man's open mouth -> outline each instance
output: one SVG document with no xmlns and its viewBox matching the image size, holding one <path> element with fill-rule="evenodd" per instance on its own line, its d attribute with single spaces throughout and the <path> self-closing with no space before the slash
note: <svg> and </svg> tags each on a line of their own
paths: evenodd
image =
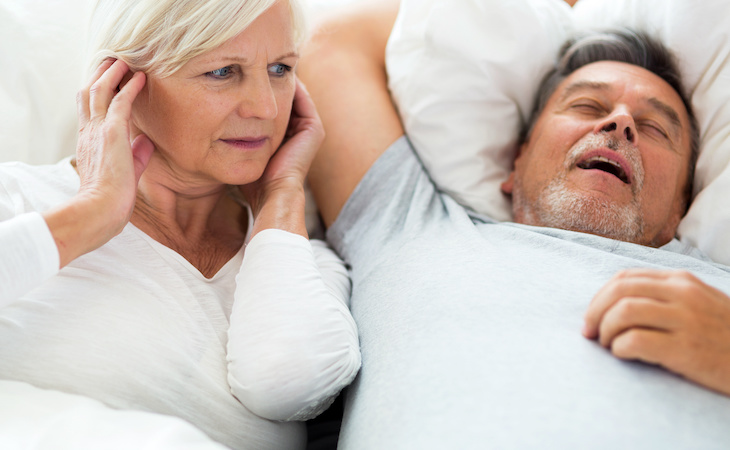
<svg viewBox="0 0 730 450">
<path fill-rule="evenodd" d="M 604 156 L 596 155 L 597 156 L 592 156 L 578 163 L 577 167 L 588 170 L 600 170 L 611 174 L 620 179 L 623 183 L 627 184 L 631 183 L 629 176 L 626 171 L 619 162 L 608 158 Z"/>
</svg>

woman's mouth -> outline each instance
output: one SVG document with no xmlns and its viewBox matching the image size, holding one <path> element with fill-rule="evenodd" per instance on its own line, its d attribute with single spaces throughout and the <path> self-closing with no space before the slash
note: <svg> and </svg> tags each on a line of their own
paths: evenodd
<svg viewBox="0 0 730 450">
<path fill-rule="evenodd" d="M 229 145 L 241 150 L 256 150 L 264 146 L 268 142 L 268 137 L 264 136 L 262 137 L 249 137 L 233 138 L 221 139 L 221 141 Z"/>
</svg>

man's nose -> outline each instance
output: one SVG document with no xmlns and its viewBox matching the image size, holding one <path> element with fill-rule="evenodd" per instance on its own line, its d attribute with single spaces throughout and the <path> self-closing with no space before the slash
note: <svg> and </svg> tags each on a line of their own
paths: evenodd
<svg viewBox="0 0 730 450">
<path fill-rule="evenodd" d="M 624 111 L 617 111 L 605 118 L 597 125 L 595 132 L 598 133 L 603 132 L 616 135 L 635 145 L 637 144 L 637 139 L 636 126 L 632 116 Z"/>
</svg>

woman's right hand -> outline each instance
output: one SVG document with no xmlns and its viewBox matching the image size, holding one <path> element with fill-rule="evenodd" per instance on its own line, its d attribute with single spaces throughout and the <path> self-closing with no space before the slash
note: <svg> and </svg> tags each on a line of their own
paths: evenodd
<svg viewBox="0 0 730 450">
<path fill-rule="evenodd" d="M 141 72 L 135 73 L 124 85 L 119 87 L 130 68 L 122 61 L 107 60 L 97 70 L 88 84 L 79 92 L 77 99 L 80 128 L 76 156 L 76 165 L 80 180 L 79 192 L 69 202 L 43 215 L 58 246 L 61 268 L 77 257 L 101 246 L 118 234 L 128 222 L 134 207 L 138 183 L 155 147 L 145 135 L 140 135 L 130 142 L 130 121 L 133 102 L 145 84 L 145 75 Z"/>
</svg>

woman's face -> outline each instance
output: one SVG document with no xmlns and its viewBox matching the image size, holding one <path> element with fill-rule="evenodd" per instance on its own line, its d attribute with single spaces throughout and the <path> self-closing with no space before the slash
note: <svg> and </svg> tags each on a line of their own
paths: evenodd
<svg viewBox="0 0 730 450">
<path fill-rule="evenodd" d="M 162 171 L 184 186 L 202 186 L 221 183 L 239 185 L 254 181 L 261 176 L 270 158 L 282 142 L 289 120 L 296 85 L 294 71 L 298 59 L 288 4 L 279 0 L 244 31 L 218 48 L 192 59 L 173 75 L 165 78 L 148 77 L 146 86 L 133 105 L 133 128 L 147 135 L 155 145 L 156 150 L 147 171 L 157 175 Z"/>
</svg>

